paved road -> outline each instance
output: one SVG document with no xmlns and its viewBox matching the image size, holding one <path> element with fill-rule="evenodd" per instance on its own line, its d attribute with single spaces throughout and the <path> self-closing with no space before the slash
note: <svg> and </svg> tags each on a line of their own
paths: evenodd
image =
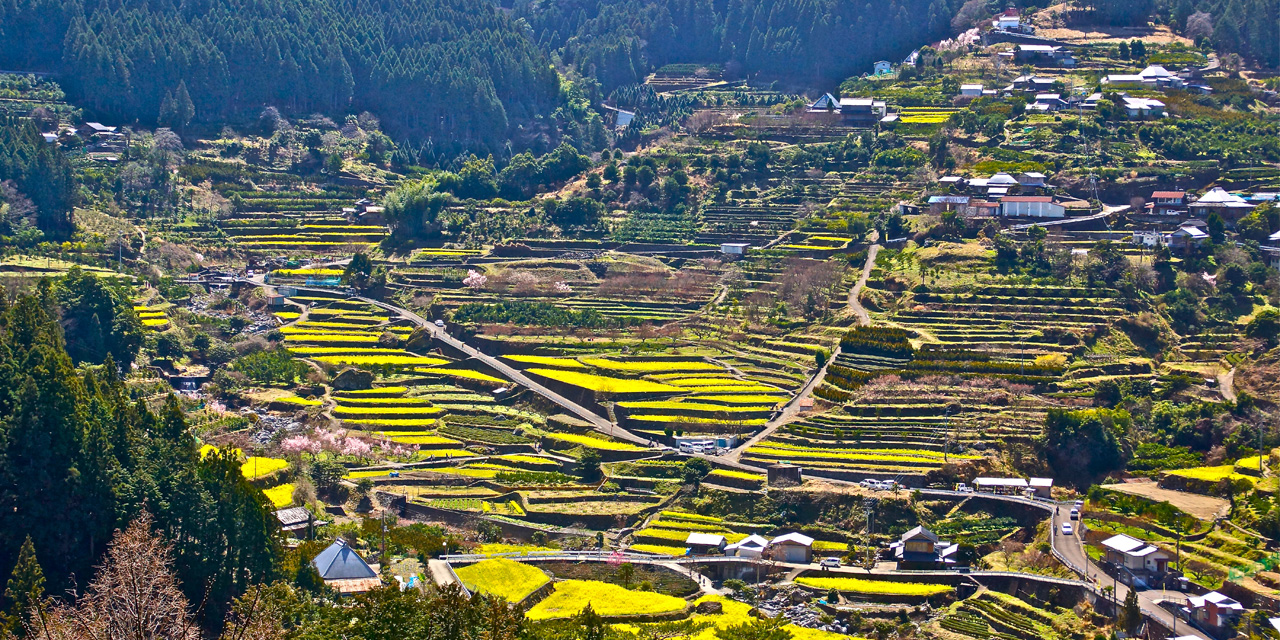
<svg viewBox="0 0 1280 640">
<path fill-rule="evenodd" d="M 1123 602 L 1129 591 L 1129 587 L 1108 575 L 1096 564 L 1089 560 L 1083 546 L 1083 540 L 1079 530 L 1080 521 L 1071 521 L 1069 513 L 1070 507 L 1063 505 L 1053 517 L 1053 525 L 1054 547 L 1077 567 L 1087 567 L 1087 580 L 1096 584 L 1099 588 L 1114 587 L 1117 602 Z M 1209 636 L 1194 628 L 1184 621 L 1176 619 L 1173 613 L 1160 606 L 1157 601 L 1164 599 L 1185 603 L 1186 595 L 1175 591 L 1153 590 L 1137 591 L 1140 607 L 1166 627 L 1176 629 L 1176 635 L 1193 635 L 1204 640 L 1210 640 Z M 1070 523 L 1074 531 L 1070 536 L 1061 534 L 1063 523 Z"/>
</svg>

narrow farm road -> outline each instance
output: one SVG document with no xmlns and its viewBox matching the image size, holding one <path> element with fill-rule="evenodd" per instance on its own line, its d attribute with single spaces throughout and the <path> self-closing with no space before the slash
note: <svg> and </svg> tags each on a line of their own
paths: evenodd
<svg viewBox="0 0 1280 640">
<path fill-rule="evenodd" d="M 353 296 L 354 298 L 386 310 L 421 327 L 426 328 L 434 338 L 489 366 L 517 384 L 527 388 L 549 400 L 571 413 L 588 422 L 599 432 L 639 445 L 648 445 L 648 440 L 630 433 L 606 419 L 525 376 L 522 372 L 500 361 L 449 335 L 445 329 L 436 326 L 412 311 L 382 301 L 360 296 Z M 255 285 L 264 286 L 261 275 L 242 280 Z M 298 291 L 322 291 L 327 293 L 332 291 L 297 287 Z"/>
<path fill-rule="evenodd" d="M 874 266 L 877 254 L 882 247 L 878 244 L 873 244 L 868 250 L 868 256 L 861 275 L 859 279 L 851 289 L 848 300 L 849 308 L 858 319 L 860 325 L 868 327 L 871 323 L 869 314 L 862 306 L 859 300 L 860 294 L 865 285 Z"/>
<path fill-rule="evenodd" d="M 418 326 L 426 328 L 434 338 L 495 369 L 514 382 L 535 392 L 591 424 L 599 432 L 638 444 L 647 445 L 649 441 L 615 425 L 610 421 L 579 405 L 531 379 L 518 370 L 450 335 L 444 328 L 438 327 L 415 313 L 393 305 L 366 297 L 356 297 L 362 301 L 383 308 L 408 320 Z"/>
<path fill-rule="evenodd" d="M 742 452 L 773 434 L 778 428 L 792 421 L 800 412 L 801 401 L 805 398 L 809 397 L 825 376 L 827 369 L 840 352 L 837 346 L 824 365 L 813 374 L 804 386 L 760 432 L 721 458 L 737 462 L 740 458 Z M 878 244 L 873 244 L 868 250 L 867 259 L 859 279 L 851 289 L 849 296 L 849 306 L 862 326 L 870 326 L 870 315 L 862 307 L 858 301 L 859 294 L 865 285 L 874 266 L 877 254 L 882 247 Z"/>
<path fill-rule="evenodd" d="M 1237 398 L 1234 388 L 1234 377 L 1236 370 L 1234 367 L 1218 374 L 1217 378 L 1219 389 L 1223 397 L 1228 401 L 1235 402 Z"/>
</svg>

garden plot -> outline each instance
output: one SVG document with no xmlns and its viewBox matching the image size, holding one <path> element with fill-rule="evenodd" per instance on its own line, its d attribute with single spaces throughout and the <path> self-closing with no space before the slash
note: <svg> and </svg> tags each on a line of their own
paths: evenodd
<svg viewBox="0 0 1280 640">
<path fill-rule="evenodd" d="M 162 331 L 170 326 L 170 321 L 166 312 L 174 305 L 168 303 L 163 303 L 155 305 L 135 304 L 132 308 L 145 329 L 156 331 Z"/>
<path fill-rule="evenodd" d="M 936 623 L 941 629 L 954 634 L 985 640 L 1062 640 L 1079 637 L 1088 626 L 1087 621 L 1080 620 L 1070 609 L 1042 608 L 1003 593 L 983 590 L 979 594 L 951 605 Z"/>
<path fill-rule="evenodd" d="M 1044 286 L 978 285 L 964 288 L 947 288 L 915 293 L 891 319 L 897 323 L 931 337 L 945 347 L 988 352 L 1003 358 L 1025 360 L 1048 354 L 1069 352 L 1079 342 L 1066 334 L 1073 332 L 1084 333 L 1106 325 L 1125 314 L 1119 292 L 1107 289 Z"/>
</svg>

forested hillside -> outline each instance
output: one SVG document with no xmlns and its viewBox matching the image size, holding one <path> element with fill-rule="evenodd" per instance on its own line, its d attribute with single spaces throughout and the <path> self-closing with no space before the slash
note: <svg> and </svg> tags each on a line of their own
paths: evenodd
<svg viewBox="0 0 1280 640">
<path fill-rule="evenodd" d="M 640 81 L 649 70 L 673 62 L 726 63 L 728 71 L 779 77 L 838 80 L 866 70 L 877 59 L 899 60 L 922 43 L 946 37 L 952 16 L 961 3 L 956 0 L 893 0 L 884 4 L 815 0 L 767 0 L 763 2 L 736 0 L 554 0 L 518 3 L 516 14 L 532 24 L 539 44 L 598 78 L 607 89 Z"/>
<path fill-rule="evenodd" d="M 70 95 L 103 119 L 184 125 L 190 121 L 215 122 L 234 115 L 254 115 L 269 103 L 294 113 L 375 111 L 393 137 L 497 146 L 505 138 L 510 125 L 552 111 L 559 98 L 557 79 L 547 60 L 513 23 L 486 3 L 476 0 L 399 1 L 395 0 L 350 0 L 249 2 L 245 0 L 123 2 L 14 0 L 0 4 L 0 67 L 60 71 Z"/>
</svg>

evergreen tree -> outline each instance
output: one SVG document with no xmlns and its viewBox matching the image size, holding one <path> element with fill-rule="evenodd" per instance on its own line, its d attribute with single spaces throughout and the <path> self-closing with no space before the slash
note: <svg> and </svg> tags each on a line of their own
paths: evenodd
<svg viewBox="0 0 1280 640">
<path fill-rule="evenodd" d="M 4 595 L 9 607 L 8 611 L 5 615 L 5 627 L 11 632 L 20 637 L 24 636 L 24 625 L 29 621 L 32 608 L 40 606 L 44 596 L 45 579 L 37 557 L 31 537 L 27 536 L 23 543 L 19 553 L 17 563 L 6 585 Z"/>
<path fill-rule="evenodd" d="M 185 82 L 185 80 L 180 80 L 173 97 L 174 123 L 177 127 L 185 127 L 192 121 L 195 115 L 195 108 Z"/>
</svg>

